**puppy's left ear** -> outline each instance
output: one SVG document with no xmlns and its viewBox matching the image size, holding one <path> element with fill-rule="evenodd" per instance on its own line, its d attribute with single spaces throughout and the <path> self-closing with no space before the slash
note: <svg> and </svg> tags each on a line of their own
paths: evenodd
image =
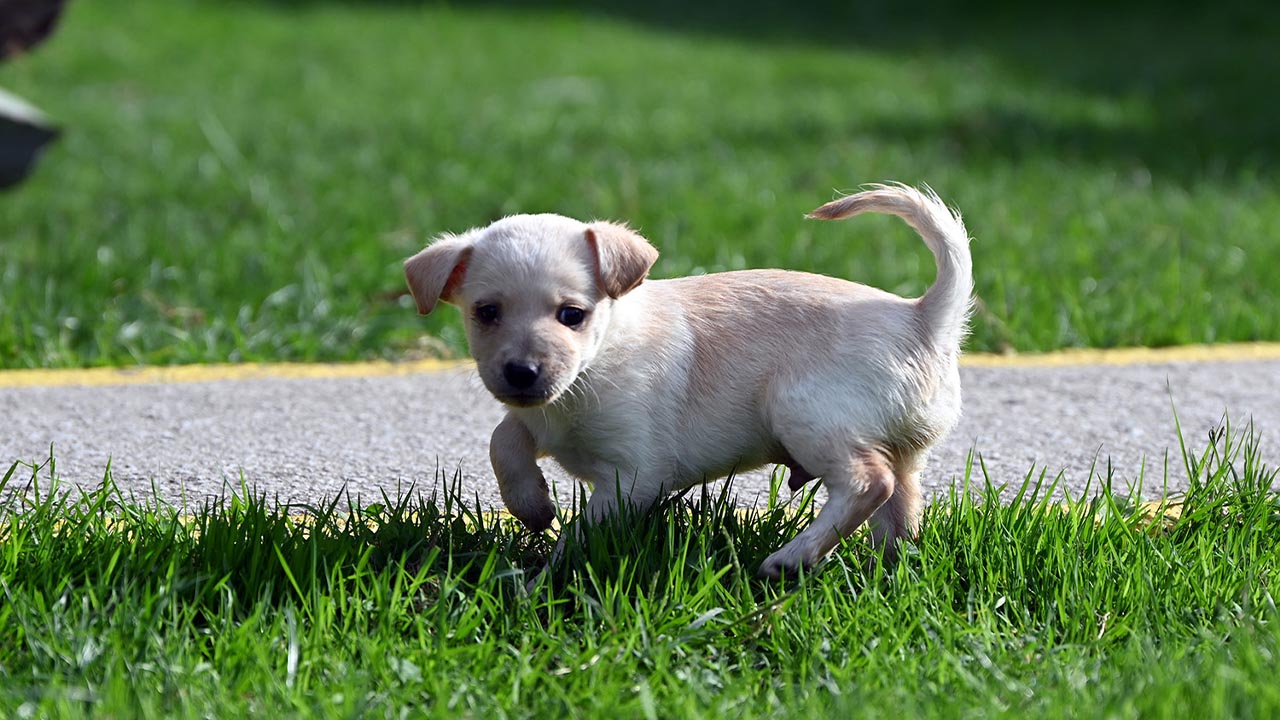
<svg viewBox="0 0 1280 720">
<path fill-rule="evenodd" d="M 466 269 L 472 250 L 472 242 L 470 236 L 456 236 L 446 235 L 404 262 L 404 268 L 406 279 L 420 314 L 425 315 L 430 313 L 438 301 L 451 302 L 465 276 Z"/>
<path fill-rule="evenodd" d="M 595 256 L 597 280 L 610 298 L 617 299 L 641 284 L 658 257 L 658 251 L 643 237 L 623 225 L 602 221 L 597 221 L 589 224 L 584 235 Z"/>
</svg>

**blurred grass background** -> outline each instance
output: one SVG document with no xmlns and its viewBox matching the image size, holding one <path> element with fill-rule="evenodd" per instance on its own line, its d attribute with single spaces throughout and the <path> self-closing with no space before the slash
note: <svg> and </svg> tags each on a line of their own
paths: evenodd
<svg viewBox="0 0 1280 720">
<path fill-rule="evenodd" d="M 1280 195 L 1274 167 L 1280 150 L 1280 100 L 1271 89 L 1280 73 L 1280 10 L 1260 3 L 1218 3 L 1209 11 L 1176 4 L 1092 2 L 1030 7 L 1008 2 L 836 3 L 519 2 L 515 3 L 73 1 L 57 34 L 32 55 L 0 66 L 0 84 L 49 110 L 67 130 L 27 184 L 0 197 L 0 367 L 404 357 L 464 352 L 456 311 L 419 319 L 405 293 L 399 263 L 439 232 L 481 225 L 507 213 L 545 211 L 628 220 L 662 250 L 655 277 L 768 265 L 811 270 L 917 295 L 933 278 L 932 260 L 914 234 L 887 217 L 824 225 L 802 219 L 803 213 L 860 183 L 890 179 L 929 184 L 964 213 L 972 235 L 980 305 L 968 349 L 994 351 L 1280 339 L 1280 295 L 1272 285 L 1280 260 Z"/>
</svg>

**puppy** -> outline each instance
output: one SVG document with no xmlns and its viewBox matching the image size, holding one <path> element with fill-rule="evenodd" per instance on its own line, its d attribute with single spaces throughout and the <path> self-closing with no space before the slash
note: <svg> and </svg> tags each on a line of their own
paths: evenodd
<svg viewBox="0 0 1280 720">
<path fill-rule="evenodd" d="M 915 537 L 922 506 L 918 478 L 928 449 L 956 424 L 962 407 L 957 363 L 971 305 L 972 273 L 967 230 L 935 194 L 896 184 L 878 185 L 815 209 L 810 218 L 845 219 L 868 211 L 897 215 L 919 233 L 936 258 L 937 280 L 920 298 L 907 299 L 867 286 L 819 275 L 779 270 L 750 270 L 644 282 L 659 253 L 642 236 L 622 225 L 601 221 L 586 223 L 553 214 L 511 216 L 459 235 L 444 235 L 405 263 L 406 278 L 420 313 L 429 314 L 441 299 L 462 309 L 470 349 L 484 385 L 508 410 L 491 437 L 490 455 L 502 498 L 514 516 L 534 531 L 548 528 L 556 512 L 537 459 L 548 456 L 594 488 L 585 509 L 587 523 L 609 516 L 623 501 L 645 510 L 669 492 L 770 463 L 788 466 L 792 490 L 820 477 L 829 498 L 809 527 L 765 560 L 759 572 L 773 578 L 812 566 L 869 519 L 872 541 L 892 559 L 899 539 Z"/>
</svg>

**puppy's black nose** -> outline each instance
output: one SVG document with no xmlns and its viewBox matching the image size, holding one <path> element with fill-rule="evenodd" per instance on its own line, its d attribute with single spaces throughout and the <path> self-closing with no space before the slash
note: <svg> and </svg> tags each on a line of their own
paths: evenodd
<svg viewBox="0 0 1280 720">
<path fill-rule="evenodd" d="M 527 362 L 519 361 L 507 362 L 503 369 L 503 377 L 511 387 L 518 390 L 524 390 L 532 387 L 539 377 L 540 369 L 537 365 Z"/>
</svg>

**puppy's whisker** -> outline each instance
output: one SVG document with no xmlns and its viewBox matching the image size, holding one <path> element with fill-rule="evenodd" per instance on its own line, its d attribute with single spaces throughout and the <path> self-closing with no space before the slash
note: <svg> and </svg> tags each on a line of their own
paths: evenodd
<svg viewBox="0 0 1280 720">
<path fill-rule="evenodd" d="M 581 403 L 586 404 L 587 399 L 586 394 L 590 392 L 594 401 L 594 405 L 599 406 L 601 402 L 599 393 L 595 386 L 595 382 L 588 381 L 574 384 L 580 386 L 576 388 L 576 394 Z"/>
<path fill-rule="evenodd" d="M 623 387 L 615 380 L 602 373 L 593 372 L 589 369 L 583 371 L 581 377 L 585 386 L 590 388 L 598 404 L 600 401 L 599 391 L 596 386 L 604 385 L 609 389 L 621 392 Z"/>
</svg>

